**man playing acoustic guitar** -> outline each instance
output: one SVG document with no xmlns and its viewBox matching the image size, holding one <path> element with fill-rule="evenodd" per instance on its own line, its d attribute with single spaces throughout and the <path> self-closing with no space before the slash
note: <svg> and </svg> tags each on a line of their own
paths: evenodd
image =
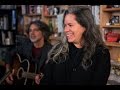
<svg viewBox="0 0 120 90">
<path fill-rule="evenodd" d="M 39 84 L 39 80 L 37 80 L 41 78 L 38 78 L 39 74 L 40 74 L 41 76 L 40 71 L 41 73 L 44 67 L 45 62 L 47 58 L 47 55 L 49 51 L 52 47 L 52 46 L 48 41 L 48 39 L 51 33 L 48 26 L 44 22 L 40 21 L 36 20 L 38 21 L 32 21 L 29 26 L 28 31 L 28 38 L 29 36 L 28 40 L 26 37 L 26 39 L 22 39 L 20 43 L 19 40 L 20 42 L 20 38 L 19 37 L 15 38 L 18 40 L 19 44 L 17 45 L 16 46 L 15 50 L 11 51 L 13 54 L 10 55 L 10 58 L 13 58 L 14 55 L 18 55 L 17 56 L 19 60 L 16 61 L 20 61 L 22 64 L 19 64 L 23 67 L 19 69 L 19 72 L 23 71 L 26 71 L 27 73 L 27 74 L 24 72 L 25 73 L 21 75 L 25 77 L 26 77 L 26 78 L 30 76 L 26 76 L 29 75 L 31 76 L 29 77 L 34 77 L 30 73 L 35 73 L 36 77 L 32 78 L 35 80 L 33 80 L 32 81 L 36 80 L 35 81 L 36 84 Z M 6 78 L 6 82 L 13 85 L 15 79 L 13 78 L 15 71 L 14 73 L 14 69 L 13 67 L 12 73 Z M 21 83 L 15 82 L 15 84 L 19 85 L 20 84 L 29 85 L 31 81 L 29 82 L 29 79 L 28 81 L 24 81 L 24 84 L 23 82 Z M 17 62 L 15 62 L 17 67 L 18 66 L 20 65 L 17 65 Z M 15 61 L 11 61 L 12 63 Z M 24 62 L 25 64 L 24 66 L 23 64 Z M 19 79 L 18 81 L 20 81 Z"/>
</svg>

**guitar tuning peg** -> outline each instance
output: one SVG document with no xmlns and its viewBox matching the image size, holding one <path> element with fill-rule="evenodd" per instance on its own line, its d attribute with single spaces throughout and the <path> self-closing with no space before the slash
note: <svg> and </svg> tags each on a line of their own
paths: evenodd
<svg viewBox="0 0 120 90">
<path fill-rule="evenodd" d="M 45 75 L 42 73 L 40 73 L 41 78 Z"/>
</svg>

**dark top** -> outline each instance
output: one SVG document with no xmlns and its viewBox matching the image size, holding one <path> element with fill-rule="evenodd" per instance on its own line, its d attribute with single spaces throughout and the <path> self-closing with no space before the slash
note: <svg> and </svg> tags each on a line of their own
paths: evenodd
<svg viewBox="0 0 120 90">
<path fill-rule="evenodd" d="M 82 67 L 81 63 L 83 56 L 83 48 L 77 48 L 72 44 L 70 44 L 69 47 L 69 56 L 65 62 L 60 62 L 62 63 L 57 64 L 53 62 L 49 62 L 46 66 L 44 72 L 44 76 L 42 80 L 41 81 L 41 86 L 42 84 L 49 85 L 106 85 L 110 72 L 110 66 L 111 68 L 110 61 L 110 54 L 108 50 L 102 46 L 100 46 L 96 47 L 96 50 L 94 54 L 91 59 L 92 61 L 92 65 L 86 70 Z"/>
<path fill-rule="evenodd" d="M 38 73 L 42 72 L 45 62 L 47 59 L 47 55 L 49 51 L 52 47 L 52 46 L 49 42 L 45 42 L 44 46 L 40 48 L 35 48 L 33 44 L 29 39 L 29 38 L 22 36 L 17 36 L 16 39 L 16 47 L 12 48 L 10 51 L 6 52 L 7 57 L 6 58 L 9 62 L 6 63 L 10 63 L 12 65 L 13 60 L 14 62 L 14 54 L 15 56 L 17 52 L 20 56 L 21 58 L 21 60 L 23 60 L 27 59 L 29 61 L 30 65 L 25 61 L 23 62 L 21 62 L 21 67 L 23 67 L 25 71 L 27 71 L 33 73 Z M 23 82 L 25 82 L 24 78 L 21 78 L 24 80 L 16 80 L 18 78 L 15 78 L 14 82 L 15 80 L 15 85 L 23 85 Z M 34 80 L 30 79 L 32 80 L 27 80 L 27 85 L 31 85 Z M 29 66 L 29 71 L 27 70 L 28 68 Z"/>
<path fill-rule="evenodd" d="M 35 58 L 40 55 L 41 55 L 41 48 L 37 48 L 33 46 L 32 50 L 32 54 L 33 58 Z"/>
<path fill-rule="evenodd" d="M 45 43 L 43 47 L 39 48 L 35 48 L 33 44 L 29 39 L 30 38 L 28 38 L 24 36 L 17 36 L 16 39 L 17 43 L 16 41 L 16 48 L 14 48 L 10 51 L 9 52 L 8 51 L 9 55 L 8 59 L 12 61 L 12 57 L 10 56 L 14 56 L 15 53 L 18 53 L 20 56 L 22 60 L 26 59 L 30 61 L 30 63 L 35 63 L 38 67 L 37 68 L 37 72 L 39 72 L 41 67 L 43 67 L 41 66 L 45 64 L 44 63 L 47 58 L 47 54 L 52 47 L 52 45 L 50 43 L 46 42 Z"/>
</svg>

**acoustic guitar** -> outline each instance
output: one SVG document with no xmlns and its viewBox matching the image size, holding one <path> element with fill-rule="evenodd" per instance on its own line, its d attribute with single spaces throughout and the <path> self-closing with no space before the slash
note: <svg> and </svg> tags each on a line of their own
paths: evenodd
<svg viewBox="0 0 120 90">
<path fill-rule="evenodd" d="M 15 78 L 16 76 L 17 81 L 21 80 L 22 79 L 25 86 L 27 83 L 27 81 L 30 81 L 27 79 L 30 79 L 34 81 L 33 79 L 35 78 L 36 74 L 37 73 L 30 72 L 30 68 L 31 70 L 30 65 L 31 65 L 29 61 L 30 60 L 25 59 L 23 60 L 22 61 L 20 56 L 21 55 L 17 54 L 16 53 L 15 58 L 13 61 L 13 64 L 11 65 L 12 69 L 11 71 L 8 71 L 3 77 L 0 81 L 0 84 L 2 84 L 2 83 L 11 73 L 11 72 L 14 68 L 14 74 L 13 74 Z M 40 77 L 42 80 L 43 75 L 44 77 L 43 73 L 40 73 Z"/>
</svg>

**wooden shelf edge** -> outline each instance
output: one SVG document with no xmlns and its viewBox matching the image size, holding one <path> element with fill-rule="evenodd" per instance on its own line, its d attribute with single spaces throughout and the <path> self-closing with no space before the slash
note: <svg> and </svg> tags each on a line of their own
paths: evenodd
<svg viewBox="0 0 120 90">
<path fill-rule="evenodd" d="M 111 64 L 114 65 L 120 65 L 120 62 L 117 60 L 112 60 L 111 58 Z"/>
<path fill-rule="evenodd" d="M 41 16 L 41 14 L 24 14 L 24 16 L 31 16 L 29 17 L 37 16 Z"/>
<path fill-rule="evenodd" d="M 120 8 L 106 8 L 102 10 L 108 12 L 113 12 L 120 11 Z"/>
<path fill-rule="evenodd" d="M 120 47 L 120 43 L 114 42 L 106 42 L 104 43 L 108 46 L 116 47 Z"/>
<path fill-rule="evenodd" d="M 103 28 L 120 28 L 120 25 L 109 25 L 107 26 L 103 26 Z"/>
<path fill-rule="evenodd" d="M 44 17 L 48 18 L 57 17 L 57 15 L 44 15 Z"/>
</svg>

